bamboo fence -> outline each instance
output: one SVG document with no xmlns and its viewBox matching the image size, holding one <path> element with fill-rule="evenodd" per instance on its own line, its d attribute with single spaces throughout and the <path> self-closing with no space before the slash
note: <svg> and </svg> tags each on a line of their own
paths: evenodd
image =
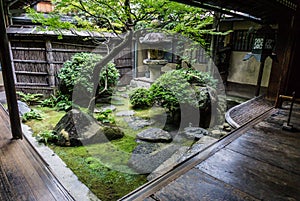
<svg viewBox="0 0 300 201">
<path fill-rule="evenodd" d="M 17 90 L 26 93 L 41 93 L 47 95 L 51 94 L 57 87 L 59 83 L 57 76 L 65 61 L 70 60 L 73 55 L 80 52 L 95 52 L 103 55 L 107 54 L 107 47 L 104 45 L 91 45 L 91 43 L 75 40 L 59 40 L 53 37 L 49 38 L 37 36 L 25 37 L 12 37 L 10 39 L 11 58 L 14 69 L 14 77 Z M 131 46 L 125 49 L 113 60 L 120 72 L 121 78 L 119 84 L 124 85 L 128 84 L 132 78 L 132 72 L 133 64 L 132 51 Z M 112 40 L 111 45 L 114 45 L 119 41 L 115 40 Z"/>
</svg>

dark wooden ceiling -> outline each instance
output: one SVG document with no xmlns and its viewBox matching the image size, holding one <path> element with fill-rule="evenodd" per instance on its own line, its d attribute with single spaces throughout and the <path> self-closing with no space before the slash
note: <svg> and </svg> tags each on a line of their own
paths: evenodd
<svg viewBox="0 0 300 201">
<path fill-rule="evenodd" d="M 195 6 L 222 12 L 224 13 L 231 14 L 248 18 L 265 23 L 276 23 L 281 18 L 292 14 L 298 9 L 299 5 L 299 0 L 172 0 L 182 3 Z"/>
</svg>

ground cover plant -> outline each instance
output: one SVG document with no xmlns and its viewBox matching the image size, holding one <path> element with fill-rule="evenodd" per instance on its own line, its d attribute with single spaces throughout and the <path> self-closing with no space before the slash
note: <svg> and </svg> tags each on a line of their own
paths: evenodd
<svg viewBox="0 0 300 201">
<path fill-rule="evenodd" d="M 127 164 L 132 152 L 138 144 L 135 141 L 135 136 L 140 131 L 133 131 L 124 121 L 122 117 L 115 117 L 112 111 L 108 111 L 107 114 L 111 115 L 118 126 L 124 131 L 125 135 L 123 138 L 109 142 L 89 145 L 84 146 L 70 147 L 65 146 L 63 147 L 50 143 L 57 139 L 57 135 L 53 135 L 53 129 L 58 122 L 66 113 L 65 111 L 58 111 L 54 106 L 53 108 L 41 106 L 32 106 L 32 108 L 42 114 L 44 121 L 32 120 L 27 121 L 26 124 L 30 126 L 34 132 L 34 134 L 39 142 L 47 144 L 67 165 L 92 192 L 102 200 L 116 200 L 145 183 L 147 180 L 145 175 L 135 174 L 133 170 L 128 167 Z M 118 110 L 123 110 L 129 107 L 125 100 L 125 105 L 118 106 Z M 99 121 L 105 121 L 104 118 Z M 101 105 L 96 106 L 101 108 Z"/>
</svg>

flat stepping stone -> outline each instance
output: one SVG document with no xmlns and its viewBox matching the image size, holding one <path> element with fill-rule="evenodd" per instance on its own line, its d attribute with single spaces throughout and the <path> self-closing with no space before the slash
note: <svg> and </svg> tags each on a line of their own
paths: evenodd
<svg viewBox="0 0 300 201">
<path fill-rule="evenodd" d="M 120 116 L 118 117 L 123 116 L 132 116 L 136 113 L 132 110 L 127 110 L 129 111 L 122 111 L 117 113 L 116 116 Z"/>
<path fill-rule="evenodd" d="M 133 152 L 129 161 L 128 162 L 129 167 L 136 171 L 138 173 L 143 174 L 147 174 L 152 172 L 163 163 L 167 160 L 177 151 L 179 147 L 178 145 L 161 143 L 157 143 L 143 142 L 137 146 Z"/>
<path fill-rule="evenodd" d="M 170 142 L 172 141 L 172 137 L 168 132 L 163 130 L 159 128 L 150 128 L 143 131 L 138 134 L 137 134 L 136 138 L 140 140 L 151 142 Z"/>
<path fill-rule="evenodd" d="M 209 131 L 206 130 L 206 129 L 199 127 L 186 127 L 183 132 L 182 134 L 187 138 L 189 139 L 198 140 L 204 136 L 209 135 Z"/>
<path fill-rule="evenodd" d="M 111 112 L 116 111 L 117 107 L 116 109 L 116 106 L 112 105 L 104 105 L 99 108 L 95 108 L 94 112 L 96 113 L 105 112 L 109 110 L 113 111 Z"/>
<path fill-rule="evenodd" d="M 138 117 L 130 116 L 131 117 L 126 117 L 125 116 L 124 121 L 128 123 L 128 126 L 134 130 L 138 130 L 143 128 L 147 126 L 153 125 L 155 122 L 153 120 L 149 120 Z"/>
</svg>

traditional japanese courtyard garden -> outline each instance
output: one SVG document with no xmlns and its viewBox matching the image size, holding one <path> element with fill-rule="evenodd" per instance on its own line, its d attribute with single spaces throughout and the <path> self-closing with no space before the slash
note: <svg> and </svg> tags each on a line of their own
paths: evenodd
<svg viewBox="0 0 300 201">
<path fill-rule="evenodd" d="M 23 122 L 32 128 L 36 140 L 49 146 L 93 193 L 102 200 L 117 200 L 131 191 L 171 169 L 175 165 L 203 149 L 224 136 L 231 130 L 230 126 L 224 123 L 224 113 L 226 109 L 226 98 L 217 91 L 218 81 L 206 73 L 202 73 L 191 68 L 182 68 L 167 72 L 155 80 L 149 88 L 128 86 L 116 86 L 119 75 L 114 65 L 110 63 L 106 66 L 109 71 L 100 71 L 100 82 L 99 95 L 91 112 L 87 103 L 82 97 L 89 97 L 89 80 L 84 71 L 91 69 L 97 56 L 85 53 L 74 55 L 71 61 L 66 62 L 59 75 L 61 85 L 54 95 L 44 99 L 43 94 L 29 94 L 19 93 L 20 99 L 31 107 L 21 115 Z M 75 89 L 80 89 L 80 96 L 76 95 Z"/>
</svg>

